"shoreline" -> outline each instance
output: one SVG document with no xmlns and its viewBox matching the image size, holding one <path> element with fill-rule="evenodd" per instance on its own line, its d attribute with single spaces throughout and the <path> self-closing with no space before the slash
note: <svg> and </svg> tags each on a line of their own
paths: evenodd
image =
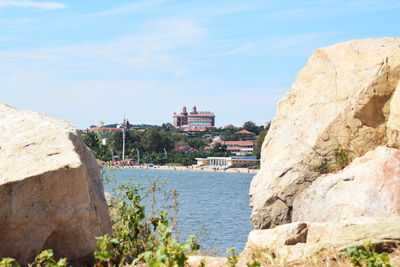
<svg viewBox="0 0 400 267">
<path fill-rule="evenodd" d="M 155 165 L 151 166 L 143 165 L 131 165 L 129 166 L 114 166 L 111 168 L 124 169 L 133 169 L 154 170 L 161 170 L 180 171 L 184 171 L 205 172 L 212 172 L 233 173 L 242 173 L 257 174 L 259 170 L 258 169 L 238 168 L 230 168 L 222 169 L 205 167 L 191 166 L 177 166 Z"/>
</svg>

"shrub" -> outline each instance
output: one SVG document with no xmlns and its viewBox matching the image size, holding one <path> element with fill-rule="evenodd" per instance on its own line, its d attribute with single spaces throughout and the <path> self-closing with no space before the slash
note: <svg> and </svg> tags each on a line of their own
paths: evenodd
<svg viewBox="0 0 400 267">
<path fill-rule="evenodd" d="M 239 257 L 238 253 L 237 255 L 234 248 L 229 248 L 228 250 L 227 248 L 227 253 L 229 253 L 230 254 L 227 259 L 228 261 L 228 266 L 231 267 L 235 267 L 237 264 L 239 260 L 240 255 Z"/>
<path fill-rule="evenodd" d="M 385 252 L 380 254 L 376 252 L 375 251 L 370 241 L 367 241 L 362 248 L 348 248 L 347 251 L 348 255 L 349 253 L 350 260 L 353 265 L 353 266 L 360 267 L 366 266 L 367 267 L 391 267 L 390 258 L 389 254 Z"/>
<path fill-rule="evenodd" d="M 145 206 L 141 204 L 143 199 L 141 194 L 145 190 L 138 184 L 133 185 L 129 183 L 119 186 L 116 194 L 120 199 L 115 205 L 115 216 L 113 216 L 113 237 L 106 236 L 97 237 L 97 242 L 98 250 L 94 253 L 95 259 L 99 261 L 98 266 L 106 265 L 111 266 L 115 264 L 124 265 L 124 264 L 144 262 L 151 266 L 184 266 L 187 261 L 187 253 L 198 250 L 199 246 L 192 236 L 186 243 L 181 244 L 174 239 L 172 235 L 173 230 L 176 230 L 176 218 L 179 206 L 177 202 L 177 193 L 174 189 L 171 194 L 173 206 L 167 208 L 173 208 L 175 211 L 171 219 L 168 215 L 168 210 L 156 212 L 156 191 L 160 189 L 154 181 L 150 189 L 144 193 L 144 197 L 151 197 L 151 211 L 147 217 Z M 164 193 L 165 199 L 171 201 L 170 195 Z M 103 179 L 110 181 L 116 181 L 113 179 Z M 169 225 L 172 221 L 172 227 Z M 157 212 L 159 215 L 155 216 Z"/>
<path fill-rule="evenodd" d="M 67 267 L 68 263 L 66 258 L 62 258 L 57 261 L 54 258 L 54 253 L 50 248 L 49 250 L 45 250 L 38 254 L 35 258 L 34 262 L 27 265 L 30 267 Z M 0 267 L 19 267 L 21 266 L 15 259 L 11 258 L 2 258 L 0 262 Z"/>
</svg>

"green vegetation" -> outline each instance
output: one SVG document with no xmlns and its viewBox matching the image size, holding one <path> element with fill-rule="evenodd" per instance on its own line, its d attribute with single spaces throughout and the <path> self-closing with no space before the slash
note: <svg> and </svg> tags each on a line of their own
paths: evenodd
<svg viewBox="0 0 400 267">
<path fill-rule="evenodd" d="M 320 165 L 316 168 L 318 172 L 324 174 L 333 172 L 341 170 L 348 166 L 352 159 L 351 155 L 351 151 L 348 149 L 343 148 L 339 143 L 333 151 L 333 158 L 331 159 L 324 159 Z"/>
<path fill-rule="evenodd" d="M 180 244 L 174 237 L 174 232 L 177 236 L 176 225 L 176 219 L 178 212 L 177 193 L 174 189 L 170 194 L 166 194 L 161 187 L 154 181 L 149 189 L 141 187 L 140 184 L 133 184 L 129 183 L 119 186 L 114 193 L 119 199 L 113 202 L 114 212 L 112 212 L 113 234 L 112 238 L 106 235 L 97 238 L 98 251 L 95 252 L 94 257 L 99 261 L 98 266 L 111 266 L 141 263 L 145 263 L 149 266 L 185 266 L 188 258 L 187 255 L 198 251 L 200 247 L 192 235 L 185 244 Z M 151 211 L 146 213 L 146 207 L 142 204 L 143 200 L 142 195 L 151 199 Z M 156 196 L 156 191 L 162 191 L 165 197 L 162 201 L 158 202 Z M 106 175 L 104 180 L 113 183 L 115 180 L 112 175 Z M 156 207 L 156 203 L 166 203 L 169 207 Z M 168 215 L 171 209 L 173 216 Z"/>
<path fill-rule="evenodd" d="M 347 252 L 349 255 L 351 263 L 356 267 L 391 267 L 390 258 L 389 254 L 385 252 L 380 254 L 376 252 L 375 251 L 370 241 L 367 241 L 362 248 L 349 248 L 348 247 Z"/>
<path fill-rule="evenodd" d="M 239 260 L 239 256 L 240 257 L 236 252 L 234 248 L 229 248 L 228 250 L 227 248 L 227 253 L 229 253 L 230 254 L 227 259 L 228 261 L 228 266 L 231 267 L 235 267 L 237 264 Z"/>
<path fill-rule="evenodd" d="M 54 259 L 54 253 L 50 248 L 49 250 L 45 250 L 38 254 L 35 258 L 34 262 L 33 262 L 27 265 L 30 267 L 67 267 L 68 263 L 66 258 L 62 258 L 58 260 L 58 261 Z M 19 267 L 21 266 L 15 259 L 11 258 L 2 258 L 0 262 L 0 267 Z"/>
<path fill-rule="evenodd" d="M 255 146 L 253 154 L 253 156 L 256 156 L 259 160 L 261 156 L 262 145 L 264 141 L 266 135 L 268 131 L 266 130 L 262 130 L 264 131 L 261 131 L 255 142 Z"/>
</svg>

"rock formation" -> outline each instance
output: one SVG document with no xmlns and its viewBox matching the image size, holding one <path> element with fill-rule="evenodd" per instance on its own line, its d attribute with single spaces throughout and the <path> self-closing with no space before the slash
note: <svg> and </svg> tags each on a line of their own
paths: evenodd
<svg viewBox="0 0 400 267">
<path fill-rule="evenodd" d="M 89 263 L 93 252 L 96 248 L 95 237 L 111 233 L 111 224 L 97 163 L 93 155 L 83 142 L 76 128 L 67 122 L 58 120 L 36 112 L 18 110 L 9 106 L 1 104 L 0 109 L 0 257 L 14 257 L 23 264 L 32 261 L 34 256 L 44 249 L 53 249 L 58 257 L 68 257 L 70 263 L 81 264 Z"/>
<path fill-rule="evenodd" d="M 327 255 L 334 254 L 337 256 L 348 248 L 362 246 L 365 242 L 369 241 L 374 245 L 382 250 L 390 251 L 394 248 L 400 246 L 400 217 L 388 218 L 377 217 L 373 218 L 369 217 L 360 217 L 346 220 L 340 222 L 310 223 L 298 222 L 279 226 L 273 229 L 255 230 L 250 233 L 247 243 L 242 255 L 239 266 L 246 266 L 246 262 L 250 261 L 254 259 L 264 263 L 268 262 L 273 266 L 278 266 L 270 263 L 280 263 L 279 266 L 291 266 L 296 263 L 304 263 L 299 266 L 318 266 L 314 260 L 323 260 L 323 254 L 327 252 Z M 298 229 L 300 225 L 302 230 L 297 235 L 296 242 L 287 243 L 288 240 L 292 240 L 295 235 L 292 229 Z M 312 260 L 315 264 L 306 264 Z"/>
<path fill-rule="evenodd" d="M 394 93 L 400 78 L 400 38 L 384 38 L 351 41 L 316 50 L 304 68 L 300 71 L 292 88 L 279 104 L 277 114 L 265 139 L 262 150 L 261 170 L 252 181 L 250 191 L 253 224 L 256 229 L 264 229 L 291 222 L 293 214 L 298 214 L 293 209 L 293 200 L 321 175 L 321 168 L 337 159 L 335 152 L 339 149 L 346 152 L 349 158 L 359 157 L 381 145 L 385 145 L 389 142 L 394 148 L 399 146 L 399 104 L 400 92 Z"/>
<path fill-rule="evenodd" d="M 396 149 L 381 146 L 369 152 L 362 157 L 355 159 L 350 165 L 340 172 L 321 176 L 314 183 L 295 198 L 293 206 L 293 215 L 292 219 L 295 221 L 306 221 L 329 222 L 338 221 L 354 217 L 391 217 L 400 216 L 400 151 Z"/>
</svg>

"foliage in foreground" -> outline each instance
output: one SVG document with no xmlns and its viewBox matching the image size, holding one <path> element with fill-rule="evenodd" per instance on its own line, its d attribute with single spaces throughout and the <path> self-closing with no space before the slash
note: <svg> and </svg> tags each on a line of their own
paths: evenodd
<svg viewBox="0 0 400 267">
<path fill-rule="evenodd" d="M 347 251 L 349 255 L 351 263 L 354 265 L 352 266 L 361 267 L 391 267 L 390 257 L 388 253 L 384 252 L 380 254 L 375 251 L 370 241 L 367 241 L 362 248 L 348 248 Z"/>
<path fill-rule="evenodd" d="M 161 211 L 158 216 L 154 216 L 155 212 L 154 207 L 156 202 L 155 195 L 157 186 L 153 181 L 150 191 L 152 198 L 152 209 L 150 215 L 146 216 L 145 206 L 141 204 L 143 199 L 139 193 L 139 185 L 124 185 L 119 187 L 119 196 L 121 200 L 116 203 L 116 213 L 113 219 L 113 237 L 106 236 L 97 237 L 97 243 L 99 250 L 95 252 L 94 256 L 99 262 L 96 266 L 110 266 L 144 262 L 150 266 L 185 266 L 188 259 L 187 254 L 191 253 L 200 249 L 193 235 L 186 243 L 181 244 L 175 240 L 172 234 L 174 228 L 170 226 L 170 220 L 173 226 L 176 218 L 168 218 L 168 210 Z M 177 205 L 174 205 L 175 210 L 175 217 L 177 212 Z M 176 198 L 176 193 L 171 195 Z"/>
<path fill-rule="evenodd" d="M 66 258 L 62 258 L 58 260 L 58 261 L 54 259 L 54 254 L 53 250 L 49 249 L 50 250 L 45 250 L 38 254 L 35 258 L 34 262 L 27 265 L 30 267 L 67 267 L 68 263 Z M 0 262 L 0 267 L 19 267 L 21 266 L 15 259 L 11 258 L 2 258 Z"/>
</svg>

